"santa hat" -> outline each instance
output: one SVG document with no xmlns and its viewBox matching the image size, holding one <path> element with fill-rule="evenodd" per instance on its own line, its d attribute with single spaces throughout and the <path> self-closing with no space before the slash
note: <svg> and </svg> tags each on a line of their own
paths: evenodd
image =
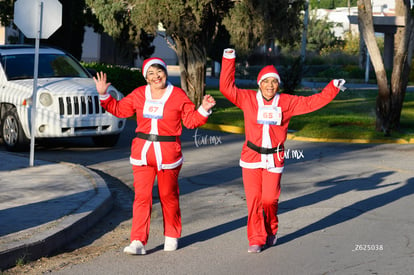
<svg viewBox="0 0 414 275">
<path fill-rule="evenodd" d="M 267 66 L 266 66 L 259 72 L 257 80 L 258 85 L 260 85 L 261 81 L 269 77 L 273 77 L 277 79 L 279 83 L 281 82 L 279 74 L 275 67 L 273 65 L 269 65 Z"/>
<path fill-rule="evenodd" d="M 167 70 L 167 66 L 166 64 L 161 58 L 153 57 L 154 58 L 149 58 L 145 60 L 144 59 L 142 70 L 142 72 L 145 79 L 146 75 L 146 74 L 148 70 L 151 65 L 158 64 L 162 66 Z"/>
</svg>

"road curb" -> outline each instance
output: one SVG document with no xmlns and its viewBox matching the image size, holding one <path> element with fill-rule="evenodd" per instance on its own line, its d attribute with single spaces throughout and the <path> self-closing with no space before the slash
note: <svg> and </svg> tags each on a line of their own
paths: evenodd
<svg viewBox="0 0 414 275">
<path fill-rule="evenodd" d="M 64 165 L 72 166 L 89 179 L 95 190 L 96 194 L 93 198 L 82 205 L 73 213 L 41 226 L 43 228 L 39 234 L 35 234 L 30 239 L 23 241 L 17 245 L 0 252 L 0 269 L 3 270 L 15 266 L 18 261 L 32 261 L 48 255 L 54 251 L 78 237 L 97 222 L 112 209 L 113 202 L 111 194 L 104 180 L 98 174 L 87 168 L 80 165 L 68 163 L 60 163 Z M 22 231 L 10 235 L 26 234 Z M 34 229 L 39 230 L 40 226 Z"/>
<path fill-rule="evenodd" d="M 244 134 L 244 128 L 236 126 L 228 125 L 215 124 L 207 123 L 202 126 L 201 127 L 201 128 L 211 130 L 221 131 L 230 133 L 239 134 Z"/>
</svg>

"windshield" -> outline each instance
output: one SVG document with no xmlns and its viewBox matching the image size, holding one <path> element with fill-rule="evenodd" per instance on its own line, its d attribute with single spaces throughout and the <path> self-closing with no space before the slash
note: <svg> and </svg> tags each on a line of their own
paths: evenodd
<svg viewBox="0 0 414 275">
<path fill-rule="evenodd" d="M 88 78 L 89 76 L 84 68 L 75 60 L 68 55 L 60 54 L 39 54 L 38 78 L 67 77 L 73 77 Z M 34 74 L 34 54 L 17 54 L 15 55 L 6 55 L 0 57 L 0 61 L 5 72 L 8 80 L 27 79 L 33 78 Z"/>
</svg>

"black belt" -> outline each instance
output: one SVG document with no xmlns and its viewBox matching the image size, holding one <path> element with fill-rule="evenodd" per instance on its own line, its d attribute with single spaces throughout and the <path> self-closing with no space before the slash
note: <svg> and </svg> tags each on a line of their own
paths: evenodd
<svg viewBox="0 0 414 275">
<path fill-rule="evenodd" d="M 177 136 L 165 136 L 153 134 L 148 134 L 140 132 L 137 132 L 137 137 L 143 139 L 150 141 L 172 142 L 176 141 L 177 140 Z"/>
<path fill-rule="evenodd" d="M 257 153 L 264 154 L 272 154 L 284 151 L 284 146 L 282 145 L 272 148 L 268 148 L 260 147 L 256 145 L 249 141 L 247 143 L 247 147 L 248 147 L 253 150 L 257 152 Z"/>
</svg>

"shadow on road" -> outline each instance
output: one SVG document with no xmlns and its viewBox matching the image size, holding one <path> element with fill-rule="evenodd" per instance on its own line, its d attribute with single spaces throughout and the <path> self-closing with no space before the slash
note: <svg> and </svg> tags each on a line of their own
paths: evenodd
<svg viewBox="0 0 414 275">
<path fill-rule="evenodd" d="M 304 236 L 345 222 L 357 218 L 367 212 L 394 202 L 404 197 L 414 194 L 414 178 L 410 178 L 405 184 L 390 191 L 369 197 L 342 208 L 324 218 L 287 235 L 279 237 L 278 242 L 278 246 Z M 391 184 L 381 185 L 385 178 L 395 172 L 379 172 L 369 177 L 346 180 L 340 177 L 329 180 L 316 183 L 317 186 L 330 186 L 330 187 L 302 196 L 294 198 L 290 200 L 281 202 L 279 206 L 280 214 L 302 207 L 310 206 L 319 202 L 331 199 L 335 196 L 352 191 L 363 191 L 386 188 L 387 187 L 400 185 L 401 183 L 397 182 Z M 215 226 L 211 227 L 193 234 L 180 238 L 180 247 L 185 247 L 195 243 L 205 241 L 230 232 L 246 226 L 247 220 L 247 216 Z M 162 248 L 162 245 L 152 249 L 153 252 Z"/>
<path fill-rule="evenodd" d="M 357 218 L 363 214 L 396 201 L 404 197 L 414 194 L 414 178 L 411 178 L 403 185 L 385 193 L 372 196 L 341 208 L 335 212 L 318 221 L 287 235 L 283 236 L 278 239 L 278 244 L 283 244 L 312 233 L 318 231 L 343 223 L 349 220 Z M 394 183 L 382 186 L 381 183 L 385 176 L 392 174 L 394 172 L 380 172 L 368 178 L 362 179 L 356 179 L 349 181 L 343 181 L 335 182 L 339 179 L 333 179 L 332 182 L 336 184 L 326 190 L 326 189 L 319 191 L 281 203 L 281 214 L 294 209 L 289 207 L 296 207 L 294 208 L 309 206 L 322 200 L 326 200 L 335 195 L 355 190 L 363 191 L 399 185 L 402 183 Z M 318 184 L 325 184 L 329 181 L 325 181 Z M 344 186 L 350 186 L 344 188 Z"/>
</svg>

